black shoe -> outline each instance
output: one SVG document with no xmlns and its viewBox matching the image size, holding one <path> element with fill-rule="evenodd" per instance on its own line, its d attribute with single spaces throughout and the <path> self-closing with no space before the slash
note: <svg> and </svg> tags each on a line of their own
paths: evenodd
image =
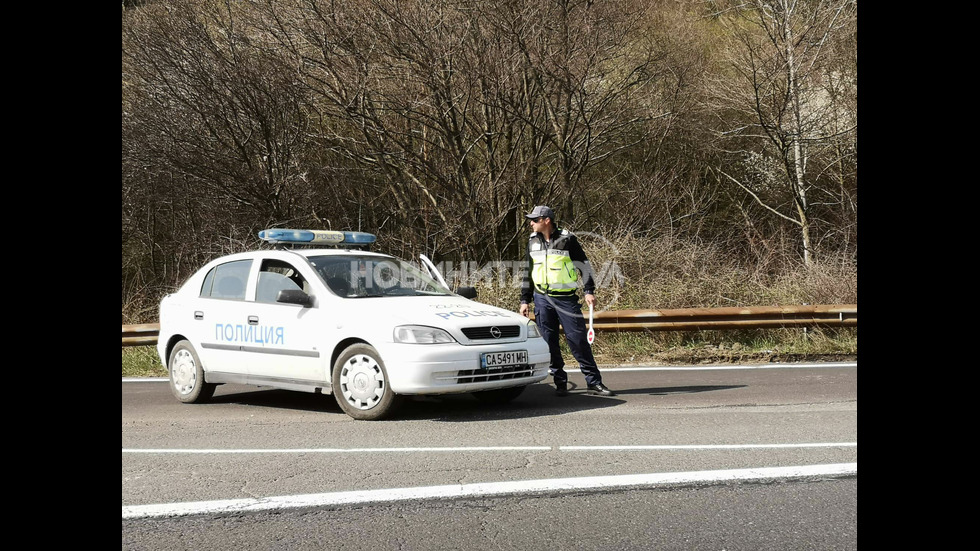
<svg viewBox="0 0 980 551">
<path fill-rule="evenodd" d="M 563 397 L 568 395 L 567 383 L 556 383 L 556 396 Z"/>
<path fill-rule="evenodd" d="M 588 389 L 587 393 L 589 394 L 607 396 L 615 396 L 616 394 L 601 383 L 594 385 L 588 385 Z"/>
</svg>

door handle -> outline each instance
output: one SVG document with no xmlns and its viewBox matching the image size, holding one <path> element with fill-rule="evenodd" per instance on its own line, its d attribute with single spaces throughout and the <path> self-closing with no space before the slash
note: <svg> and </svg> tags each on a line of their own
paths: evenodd
<svg viewBox="0 0 980 551">
<path fill-rule="evenodd" d="M 204 319 L 204 315 L 203 311 L 195 311 L 194 314 L 194 319 L 197 320 L 202 320 Z"/>
<path fill-rule="evenodd" d="M 251 325 L 258 325 L 259 320 L 258 317 L 259 316 L 252 315 L 248 316 L 248 324 Z"/>
</svg>

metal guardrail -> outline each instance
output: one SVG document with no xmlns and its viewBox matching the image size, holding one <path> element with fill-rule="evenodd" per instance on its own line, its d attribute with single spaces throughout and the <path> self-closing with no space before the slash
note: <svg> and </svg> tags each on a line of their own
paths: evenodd
<svg viewBox="0 0 980 551">
<path fill-rule="evenodd" d="M 722 330 L 827 327 L 857 327 L 857 304 L 840 304 L 835 305 L 814 305 L 771 307 L 737 307 L 643 310 L 621 310 L 596 313 L 593 317 L 593 325 L 596 330 L 616 332 Z M 156 345 L 159 334 L 159 323 L 122 325 L 122 347 Z"/>
<path fill-rule="evenodd" d="M 857 327 L 857 304 L 841 305 L 815 305 L 772 307 L 730 307 L 652 310 L 629 310 L 609 311 L 594 315 L 594 328 L 617 332 L 628 331 L 681 331 L 816 327 Z"/>
<path fill-rule="evenodd" d="M 122 325 L 122 347 L 133 346 L 145 346 L 156 345 L 160 327 L 159 323 L 150 323 L 146 324 L 142 324 Z"/>
</svg>

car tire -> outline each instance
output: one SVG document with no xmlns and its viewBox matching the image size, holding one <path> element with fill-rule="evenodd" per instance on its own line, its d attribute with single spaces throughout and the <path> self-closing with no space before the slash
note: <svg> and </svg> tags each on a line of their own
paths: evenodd
<svg viewBox="0 0 980 551">
<path fill-rule="evenodd" d="M 473 396 L 482 402 L 494 404 L 501 404 L 509 402 L 518 397 L 525 389 L 527 385 L 521 386 L 490 390 L 474 392 Z"/>
<path fill-rule="evenodd" d="M 386 369 L 380 355 L 372 346 L 365 344 L 356 344 L 348 347 L 341 354 L 334 365 L 332 376 L 333 393 L 338 404 L 345 413 L 356 420 L 378 420 L 386 418 L 393 413 L 401 402 L 401 398 L 392 391 Z"/>
<path fill-rule="evenodd" d="M 168 368 L 172 392 L 179 401 L 185 403 L 203 403 L 209 401 L 213 395 L 217 385 L 205 382 L 204 372 L 198 355 L 188 340 L 181 340 L 176 344 L 171 352 L 168 364 Z"/>
</svg>

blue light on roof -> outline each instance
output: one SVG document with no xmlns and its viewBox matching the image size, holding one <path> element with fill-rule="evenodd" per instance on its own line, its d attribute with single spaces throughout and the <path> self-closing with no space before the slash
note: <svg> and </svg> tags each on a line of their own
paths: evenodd
<svg viewBox="0 0 980 551">
<path fill-rule="evenodd" d="M 374 243 L 376 239 L 376 236 L 370 233 L 362 232 L 344 231 L 344 243 L 369 244 Z"/>
<path fill-rule="evenodd" d="M 284 229 L 265 229 L 258 233 L 259 238 L 271 243 L 293 243 L 333 245 L 356 244 L 364 245 L 374 243 L 376 239 L 375 235 L 364 232 L 321 230 Z"/>
</svg>

